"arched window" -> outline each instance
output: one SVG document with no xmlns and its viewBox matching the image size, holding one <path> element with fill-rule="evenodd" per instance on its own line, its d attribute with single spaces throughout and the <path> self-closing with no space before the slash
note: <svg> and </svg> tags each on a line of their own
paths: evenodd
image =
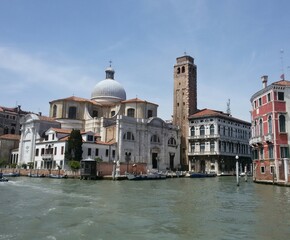
<svg viewBox="0 0 290 240">
<path fill-rule="evenodd" d="M 57 115 L 57 105 L 54 105 L 53 108 L 53 112 L 52 117 L 54 117 L 54 119 Z"/>
<path fill-rule="evenodd" d="M 285 116 L 284 115 L 280 115 L 279 118 L 279 126 L 280 132 L 286 132 L 285 120 Z"/>
<path fill-rule="evenodd" d="M 268 133 L 271 134 L 272 132 L 272 118 L 270 115 L 268 118 Z"/>
<path fill-rule="evenodd" d="M 259 134 L 260 136 L 263 135 L 263 122 L 261 118 L 259 121 Z"/>
<path fill-rule="evenodd" d="M 180 72 L 180 67 L 178 67 L 177 70 L 177 74 L 181 73 Z"/>
<path fill-rule="evenodd" d="M 185 71 L 185 67 L 183 65 L 182 67 L 182 73 L 186 72 Z"/>
<path fill-rule="evenodd" d="M 98 111 L 97 110 L 93 110 L 92 117 L 98 117 Z"/>
<path fill-rule="evenodd" d="M 76 119 L 76 115 L 77 109 L 76 107 L 69 107 L 69 111 L 68 116 L 69 119 Z"/>
<path fill-rule="evenodd" d="M 200 135 L 203 136 L 205 135 L 205 129 L 204 125 L 201 125 L 200 128 Z"/>
<path fill-rule="evenodd" d="M 115 115 L 115 111 L 111 111 L 111 117 L 114 117 Z"/>
<path fill-rule="evenodd" d="M 176 146 L 176 141 L 172 136 L 168 141 L 168 145 Z"/>
<path fill-rule="evenodd" d="M 127 110 L 127 116 L 130 117 L 135 117 L 135 109 L 131 108 L 130 108 L 128 109 Z"/>
<path fill-rule="evenodd" d="M 160 139 L 159 138 L 156 134 L 151 136 L 151 140 L 149 140 L 153 143 L 160 143 Z"/>
<path fill-rule="evenodd" d="M 212 141 L 210 143 L 210 152 L 214 152 L 215 148 L 215 143 L 216 142 Z"/>
<path fill-rule="evenodd" d="M 9 130 L 8 127 L 5 127 L 4 130 L 4 134 L 9 134 Z"/>
<path fill-rule="evenodd" d="M 210 125 L 210 135 L 214 135 L 214 125 L 212 125 L 214 124 Z"/>
<path fill-rule="evenodd" d="M 191 136 L 195 136 L 195 127 L 193 127 L 195 126 L 191 127 L 190 131 L 191 129 Z"/>
<path fill-rule="evenodd" d="M 132 132 L 129 131 L 127 132 L 123 135 L 123 139 L 125 140 L 129 140 L 134 141 L 134 136 Z"/>
<path fill-rule="evenodd" d="M 10 131 L 11 134 L 15 134 L 15 129 L 13 127 Z"/>
</svg>

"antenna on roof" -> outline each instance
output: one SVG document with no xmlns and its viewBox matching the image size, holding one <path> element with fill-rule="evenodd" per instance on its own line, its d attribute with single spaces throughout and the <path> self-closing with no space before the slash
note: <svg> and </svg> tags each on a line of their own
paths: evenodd
<svg viewBox="0 0 290 240">
<path fill-rule="evenodd" d="M 110 59 L 109 64 L 110 62 L 110 66 L 111 68 L 112 61 Z"/>
<path fill-rule="evenodd" d="M 230 103 L 230 99 L 228 99 L 227 106 L 227 108 L 226 113 L 230 115 L 231 115 Z"/>
<path fill-rule="evenodd" d="M 283 80 L 285 80 L 284 67 L 284 63 L 283 58 L 284 50 L 282 49 L 281 48 L 280 53 L 281 57 L 280 55 L 281 61 L 281 67 L 282 75 L 279 77 Z"/>
</svg>

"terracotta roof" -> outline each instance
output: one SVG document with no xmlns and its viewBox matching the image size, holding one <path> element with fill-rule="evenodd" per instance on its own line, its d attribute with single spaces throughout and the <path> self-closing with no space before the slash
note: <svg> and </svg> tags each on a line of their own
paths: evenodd
<svg viewBox="0 0 290 240">
<path fill-rule="evenodd" d="M 70 134 L 72 130 L 73 129 L 66 129 L 56 128 L 52 128 L 50 129 L 58 133 Z"/>
<path fill-rule="evenodd" d="M 24 111 L 20 108 L 20 109 L 17 107 L 12 108 L 1 106 L 0 107 L 0 112 L 5 112 L 16 113 L 16 114 L 18 113 L 24 115 L 22 114 L 27 114 L 32 112 Z"/>
<path fill-rule="evenodd" d="M 282 80 L 275 82 L 272 84 L 285 86 L 290 86 L 290 81 L 285 80 Z"/>
<path fill-rule="evenodd" d="M 46 117 L 48 116 L 36 115 L 40 118 L 39 119 L 43 121 L 56 122 L 55 119 L 56 118 Z"/>
<path fill-rule="evenodd" d="M 85 102 L 83 103 L 87 102 L 95 105 L 102 105 L 100 104 L 95 101 L 88 99 L 78 97 L 74 96 L 71 96 L 71 97 L 60 99 L 54 100 L 49 103 L 51 103 L 59 101 L 70 101 L 81 102 Z"/>
<path fill-rule="evenodd" d="M 224 112 L 205 108 L 200 110 L 196 113 L 190 116 L 189 115 L 189 119 L 199 118 L 204 117 L 218 117 L 227 118 L 227 119 L 236 121 L 241 122 L 246 124 L 250 124 L 249 122 L 239 119 L 233 117 L 227 113 L 224 113 Z"/>
<path fill-rule="evenodd" d="M 148 102 L 144 100 L 137 98 L 132 98 L 134 99 L 130 99 L 122 101 L 122 103 L 146 103 L 153 104 L 158 106 L 159 105 L 151 102 Z"/>
<path fill-rule="evenodd" d="M 4 134 L 6 135 L 2 135 L 1 134 L 0 139 L 11 140 L 18 140 L 19 142 L 20 138 L 20 135 L 8 134 Z"/>
</svg>

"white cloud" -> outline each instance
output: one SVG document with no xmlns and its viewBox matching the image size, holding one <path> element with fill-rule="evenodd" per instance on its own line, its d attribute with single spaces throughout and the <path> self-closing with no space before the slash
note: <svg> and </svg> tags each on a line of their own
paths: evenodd
<svg viewBox="0 0 290 240">
<path fill-rule="evenodd" d="M 85 85 L 93 86 L 94 82 L 93 78 L 82 73 L 78 67 L 72 66 L 65 66 L 65 62 L 63 65 L 58 65 L 52 61 L 51 62 L 45 61 L 35 55 L 22 52 L 12 48 L 0 47 L 0 72 L 2 68 L 2 70 L 6 72 L 6 75 L 10 74 L 18 77 L 14 77 L 14 81 L 7 82 L 7 89 L 14 89 L 15 85 L 19 91 L 26 87 L 32 86 L 36 87 L 37 86 L 43 87 L 49 85 L 54 91 L 58 88 L 74 91 L 81 89 Z M 55 88 L 53 87 L 58 86 Z"/>
</svg>

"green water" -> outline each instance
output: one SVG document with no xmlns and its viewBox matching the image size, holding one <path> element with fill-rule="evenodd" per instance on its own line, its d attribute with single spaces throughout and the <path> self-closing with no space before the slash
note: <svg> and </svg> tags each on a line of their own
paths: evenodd
<svg viewBox="0 0 290 240">
<path fill-rule="evenodd" d="M 238 188 L 234 177 L 222 177 L 203 179 L 194 179 L 186 178 L 145 181 L 85 181 L 66 179 L 42 179 L 23 177 L 17 178 L 11 178 L 9 182 L 0 184 L 0 239 L 45 239 L 49 240 L 60 239 L 154 239 L 290 239 L 290 188 L 256 184 L 250 181 L 246 182 L 242 181 Z"/>
</svg>

